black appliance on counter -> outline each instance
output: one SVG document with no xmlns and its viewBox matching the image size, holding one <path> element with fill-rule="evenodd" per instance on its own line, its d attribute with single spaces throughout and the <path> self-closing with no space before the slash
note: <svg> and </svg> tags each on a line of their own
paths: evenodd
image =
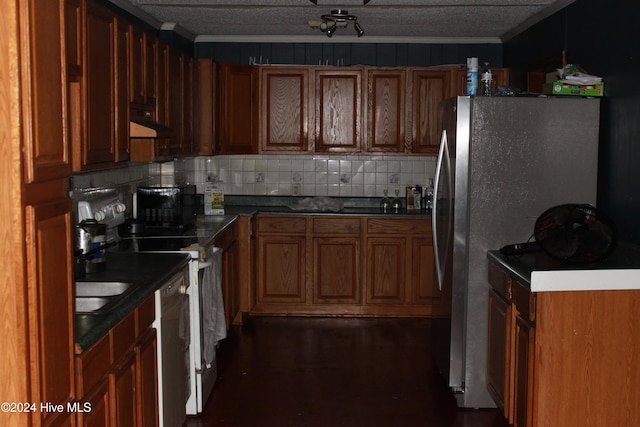
<svg viewBox="0 0 640 427">
<path fill-rule="evenodd" d="M 136 193 L 136 211 L 135 215 L 138 221 L 142 221 L 146 228 L 173 228 L 182 229 L 191 227 L 195 222 L 197 212 L 198 202 L 195 185 L 184 185 L 180 186 L 158 186 L 138 187 Z"/>
</svg>

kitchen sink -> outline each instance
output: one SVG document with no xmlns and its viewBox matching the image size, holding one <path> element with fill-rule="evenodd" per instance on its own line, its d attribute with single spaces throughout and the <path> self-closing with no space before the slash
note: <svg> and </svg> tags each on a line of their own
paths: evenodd
<svg viewBox="0 0 640 427">
<path fill-rule="evenodd" d="M 76 313 L 87 314 L 99 314 L 108 311 L 108 307 L 110 303 L 114 301 L 114 297 L 75 297 L 75 307 Z"/>
<path fill-rule="evenodd" d="M 110 282 L 106 281 L 75 281 L 76 297 L 107 297 L 121 295 L 133 286 L 133 283 L 129 282 L 117 281 Z"/>
<path fill-rule="evenodd" d="M 76 292 L 75 305 L 76 313 L 83 314 L 103 314 L 110 310 L 121 301 L 126 294 L 135 289 L 137 283 L 126 281 L 75 281 L 75 288 Z"/>
</svg>

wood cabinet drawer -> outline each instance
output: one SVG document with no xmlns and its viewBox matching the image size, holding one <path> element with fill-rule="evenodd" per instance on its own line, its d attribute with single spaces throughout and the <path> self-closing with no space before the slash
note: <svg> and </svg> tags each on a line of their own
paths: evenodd
<svg viewBox="0 0 640 427">
<path fill-rule="evenodd" d="M 512 291 L 512 300 L 514 303 L 517 310 L 523 318 L 528 320 L 531 322 L 535 322 L 535 294 L 530 291 L 529 287 L 515 280 L 511 279 Z"/>
<path fill-rule="evenodd" d="M 334 235 L 353 234 L 360 234 L 361 230 L 361 220 L 358 218 L 313 218 L 313 234 L 330 234 Z"/>
<path fill-rule="evenodd" d="M 77 395 L 82 396 L 93 387 L 101 380 L 105 377 L 111 365 L 110 356 L 110 338 L 106 335 L 77 357 L 76 371 L 77 387 Z"/>
<path fill-rule="evenodd" d="M 142 336 L 151 325 L 155 319 L 155 296 L 151 295 L 136 309 L 135 313 L 136 319 L 135 330 L 135 334 L 136 338 Z"/>
<path fill-rule="evenodd" d="M 260 216 L 257 222 L 258 233 L 306 233 L 306 218 L 298 216 Z"/>
<path fill-rule="evenodd" d="M 508 287 L 508 281 L 510 280 L 507 275 L 504 271 L 494 264 L 490 262 L 488 265 L 488 280 L 490 285 L 495 291 L 499 295 L 505 300 L 510 301 L 511 299 L 511 289 L 507 289 Z"/>
<path fill-rule="evenodd" d="M 219 248 L 225 251 L 231 247 L 236 241 L 237 232 L 237 228 L 236 221 L 227 227 L 224 231 L 215 237 L 214 241 L 214 245 Z"/>
<path fill-rule="evenodd" d="M 398 234 L 425 235 L 431 233 L 431 226 L 429 218 L 409 218 L 404 217 L 400 218 L 367 218 L 367 234 Z"/>
<path fill-rule="evenodd" d="M 115 363 L 122 358 L 135 342 L 136 337 L 135 318 L 135 312 L 131 312 L 114 327 L 109 331 L 109 335 L 111 343 L 111 364 Z"/>
</svg>

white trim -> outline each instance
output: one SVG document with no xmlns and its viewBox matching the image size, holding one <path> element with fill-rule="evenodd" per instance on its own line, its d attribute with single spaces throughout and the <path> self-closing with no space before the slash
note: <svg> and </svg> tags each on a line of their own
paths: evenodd
<svg viewBox="0 0 640 427">
<path fill-rule="evenodd" d="M 384 43 L 433 44 L 502 44 L 502 40 L 498 37 L 409 37 L 387 36 L 366 36 L 361 37 L 336 35 L 330 38 L 319 32 L 317 34 L 305 36 L 292 35 L 200 35 L 195 37 L 195 43 L 223 43 L 228 42 L 251 43 L 329 43 L 333 44 L 340 43 L 359 43 L 380 44 Z"/>
</svg>

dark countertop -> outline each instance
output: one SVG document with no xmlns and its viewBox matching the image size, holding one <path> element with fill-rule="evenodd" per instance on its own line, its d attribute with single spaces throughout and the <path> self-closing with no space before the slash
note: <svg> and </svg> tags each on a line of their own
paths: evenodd
<svg viewBox="0 0 640 427">
<path fill-rule="evenodd" d="M 640 269 L 640 248 L 631 244 L 620 242 L 612 253 L 606 258 L 596 262 L 581 264 L 571 263 L 557 259 L 548 255 L 542 250 L 515 256 L 505 256 L 497 250 L 488 251 L 487 258 L 501 267 L 504 271 L 518 279 L 522 284 L 532 286 L 532 273 L 537 272 L 562 272 L 568 278 L 572 277 L 566 275 L 572 272 L 579 273 L 574 276 L 577 280 L 584 280 L 585 275 L 592 275 L 605 271 L 621 271 L 630 274 Z"/>
<path fill-rule="evenodd" d="M 424 211 L 411 212 L 404 209 L 398 213 L 382 212 L 379 207 L 380 198 L 368 197 L 340 197 L 330 198 L 341 202 L 343 207 L 340 211 L 321 210 L 302 210 L 294 209 L 289 206 L 294 206 L 308 197 L 300 196 L 231 196 L 225 196 L 225 214 L 229 215 L 248 216 L 252 216 L 256 214 L 287 214 L 310 215 L 334 215 L 357 216 L 377 216 L 400 217 L 425 217 L 430 218 L 430 214 Z"/>
<path fill-rule="evenodd" d="M 116 248 L 107 252 L 107 268 L 105 272 L 88 274 L 84 281 L 115 281 L 136 282 L 135 290 L 127 291 L 121 302 L 112 310 L 104 314 L 75 314 L 75 341 L 79 352 L 85 350 L 103 336 L 124 317 L 132 311 L 181 268 L 188 262 L 188 255 L 176 253 L 152 253 L 120 251 Z M 225 215 L 197 216 L 195 227 L 187 233 L 192 236 L 196 235 L 198 244 L 204 247 L 210 246 L 217 235 L 222 232 L 240 216 L 252 216 L 258 214 L 323 215 L 366 216 L 386 216 L 392 218 L 402 217 L 423 218 L 431 218 L 425 211 L 407 213 L 406 209 L 399 213 L 383 213 L 378 206 L 380 198 L 337 198 L 343 202 L 344 207 L 339 211 L 296 210 L 288 207 L 305 197 L 281 196 L 226 196 Z"/>
<path fill-rule="evenodd" d="M 282 214 L 305 215 L 329 215 L 352 216 L 374 216 L 431 218 L 431 215 L 422 211 L 414 213 L 404 210 L 399 213 L 388 213 L 382 212 L 379 208 L 363 207 L 346 207 L 339 211 L 302 210 L 293 209 L 287 206 L 225 206 L 225 214 L 241 216 L 252 216 L 256 214 Z"/>
<path fill-rule="evenodd" d="M 189 255 L 177 253 L 152 253 L 108 252 L 107 257 L 107 269 L 103 272 L 87 274 L 83 281 L 114 281 L 135 282 L 134 287 L 126 292 L 114 308 L 104 314 L 75 314 L 75 339 L 77 351 L 86 350 L 103 336 L 121 320 L 149 297 L 163 284 L 184 267 L 188 263 Z"/>
</svg>

